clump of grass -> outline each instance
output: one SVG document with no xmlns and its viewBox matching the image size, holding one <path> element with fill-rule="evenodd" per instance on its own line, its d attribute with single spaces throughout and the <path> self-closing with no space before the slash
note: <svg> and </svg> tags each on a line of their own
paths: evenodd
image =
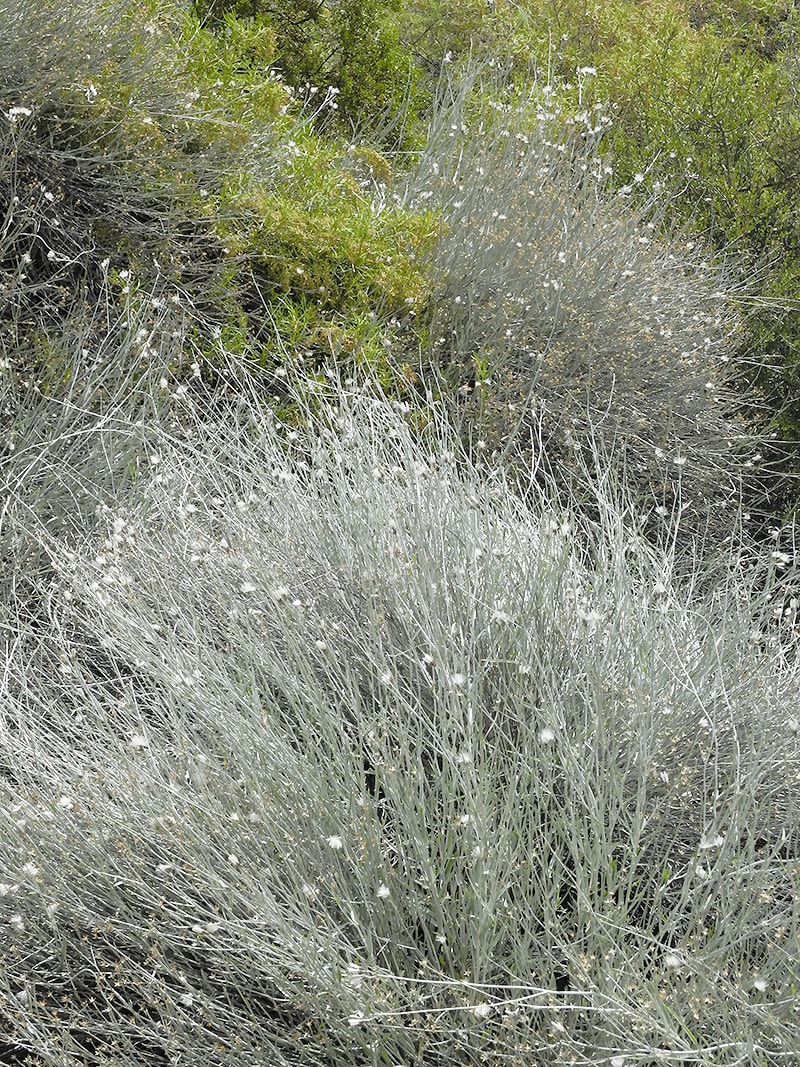
<svg viewBox="0 0 800 1067">
<path fill-rule="evenodd" d="M 0 911 L 6 945 L 0 1010 L 7 1042 L 41 1061 L 238 1063 L 251 1058 L 286 1064 L 537 1062 L 789 1063 L 797 1046 L 800 749 L 792 709 L 799 695 L 792 617 L 774 618 L 770 596 L 777 559 L 759 567 L 743 550 L 687 584 L 673 577 L 673 559 L 626 528 L 611 479 L 597 488 L 596 522 L 533 481 L 526 496 L 474 468 L 446 423 L 433 414 L 420 440 L 388 402 L 334 384 L 292 429 L 278 423 L 243 376 L 229 411 L 188 397 L 180 433 L 157 417 L 113 494 L 99 501 L 100 526 L 64 545 L 39 533 L 54 566 L 44 628 L 33 634 L 6 612 L 7 647 L 0 683 L 0 799 L 9 816 L 3 836 Z"/>
<path fill-rule="evenodd" d="M 466 414 L 476 438 L 507 456 L 520 447 L 530 456 L 531 434 L 567 476 L 591 431 L 620 453 L 632 485 L 638 485 L 643 508 L 683 508 L 697 530 L 710 521 L 723 530 L 713 513 L 737 500 L 742 472 L 752 469 L 757 439 L 743 420 L 733 418 L 733 396 L 726 387 L 727 369 L 740 326 L 730 300 L 738 288 L 721 267 L 710 264 L 701 243 L 664 235 L 670 200 L 658 183 L 634 206 L 631 187 L 611 190 L 612 166 L 602 147 L 610 120 L 599 107 L 575 113 L 557 84 L 535 85 L 522 92 L 504 83 L 496 70 L 472 65 L 445 78 L 417 172 L 407 188 L 410 202 L 437 206 L 444 222 L 430 261 L 437 284 L 427 345 L 427 360 L 444 375 L 448 391 L 468 398 Z M 645 188 L 651 181 L 643 172 L 632 183 Z M 578 77 L 588 83 L 595 72 L 587 68 Z"/>
<path fill-rule="evenodd" d="M 77 316 L 56 332 L 40 336 L 38 351 L 0 362 L 0 605 L 9 597 L 36 615 L 52 569 L 42 532 L 67 542 L 94 520 L 95 509 L 128 482 L 144 440 L 182 401 L 200 371 L 198 363 L 193 371 L 181 315 L 156 291 L 147 301 L 141 292 L 127 297 L 127 318 L 120 315 L 113 292 L 84 319 Z"/>
<path fill-rule="evenodd" d="M 93 343 L 103 345 L 103 323 L 126 314 L 126 296 L 133 288 L 130 273 L 147 292 L 161 291 L 207 314 L 224 254 L 203 208 L 204 183 L 214 189 L 219 177 L 218 162 L 193 142 L 203 121 L 207 128 L 213 116 L 193 111 L 193 99 L 186 85 L 187 51 L 177 43 L 179 5 L 131 11 L 129 4 L 30 5 L 10 3 L 0 33 L 0 155 L 6 163 L 0 172 L 0 199 L 6 221 L 0 240 L 0 338 L 4 358 L 20 372 L 55 377 L 66 371 L 47 362 L 47 348 L 58 348 L 61 330 L 78 334 L 95 324 Z"/>
</svg>

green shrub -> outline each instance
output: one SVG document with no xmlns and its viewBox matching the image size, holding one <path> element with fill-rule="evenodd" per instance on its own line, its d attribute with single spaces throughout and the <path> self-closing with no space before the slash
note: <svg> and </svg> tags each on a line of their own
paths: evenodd
<svg viewBox="0 0 800 1067">
<path fill-rule="evenodd" d="M 236 33 L 245 38 L 268 27 L 274 35 L 274 54 L 268 59 L 286 83 L 303 95 L 318 91 L 324 94 L 333 88 L 337 96 L 333 106 L 318 116 L 329 127 L 351 134 L 354 126 L 369 133 L 377 140 L 405 143 L 414 133 L 416 109 L 420 103 L 415 66 L 400 41 L 398 15 L 401 1 L 357 0 L 295 0 L 276 7 L 263 0 L 195 0 L 195 11 L 211 25 L 230 34 L 232 26 L 237 25 Z"/>
</svg>

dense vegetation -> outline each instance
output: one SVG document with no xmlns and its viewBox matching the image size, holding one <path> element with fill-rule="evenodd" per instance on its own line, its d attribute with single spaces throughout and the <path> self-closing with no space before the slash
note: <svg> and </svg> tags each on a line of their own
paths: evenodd
<svg viewBox="0 0 800 1067">
<path fill-rule="evenodd" d="M 795 531 L 798 221 L 797 17 L 791 4 L 432 0 L 167 0 L 0 1 L 0 948 L 0 1059 L 7 1064 L 253 1065 L 793 1064 L 800 1041 L 800 756 Z"/>
</svg>

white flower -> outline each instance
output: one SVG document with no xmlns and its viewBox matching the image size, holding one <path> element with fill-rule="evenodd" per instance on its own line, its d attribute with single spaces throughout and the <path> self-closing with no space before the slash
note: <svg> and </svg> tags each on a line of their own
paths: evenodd
<svg viewBox="0 0 800 1067">
<path fill-rule="evenodd" d="M 503 610 L 496 607 L 492 615 L 492 621 L 504 624 L 511 622 L 511 616 Z"/>
<path fill-rule="evenodd" d="M 221 927 L 221 922 L 215 921 L 210 921 L 206 923 L 193 924 L 192 931 L 199 934 L 204 933 L 216 933 Z"/>
<path fill-rule="evenodd" d="M 665 957 L 665 963 L 668 968 L 677 968 L 681 966 L 682 962 L 681 958 L 676 953 L 668 953 Z"/>
<path fill-rule="evenodd" d="M 91 103 L 97 98 L 98 92 L 94 84 L 90 82 L 85 91 L 86 95 L 87 101 Z"/>
<path fill-rule="evenodd" d="M 724 837 L 718 834 L 714 836 L 706 836 L 701 839 L 699 846 L 700 850 L 710 850 L 720 848 L 724 843 Z"/>
<path fill-rule="evenodd" d="M 17 914 L 13 914 L 9 920 L 9 924 L 19 931 L 21 932 L 25 930 L 25 925 L 21 915 Z"/>
<path fill-rule="evenodd" d="M 257 588 L 257 586 L 250 582 L 246 581 L 240 585 L 240 592 L 244 594 L 249 594 L 255 592 Z"/>
<path fill-rule="evenodd" d="M 239 858 L 234 854 L 232 853 L 228 855 L 228 862 L 233 866 L 239 866 Z"/>
<path fill-rule="evenodd" d="M 32 877 L 36 877 L 39 873 L 39 869 L 34 863 L 29 861 L 24 864 L 22 868 L 22 873 L 28 876 Z"/>
<path fill-rule="evenodd" d="M 762 993 L 766 991 L 767 987 L 767 983 L 765 979 L 759 977 L 754 979 L 753 984 L 754 987 L 757 991 Z"/>
<path fill-rule="evenodd" d="M 392 681 L 393 676 L 391 670 L 387 668 L 381 673 L 380 678 L 381 682 L 386 685 L 390 685 Z"/>
<path fill-rule="evenodd" d="M 487 1002 L 482 1002 L 471 1009 L 473 1014 L 480 1019 L 485 1019 L 491 1014 L 492 1008 Z"/>
<path fill-rule="evenodd" d="M 32 109 L 22 106 L 16 106 L 10 108 L 8 112 L 6 112 L 6 116 L 11 123 L 15 125 L 20 117 L 28 117 L 32 115 Z"/>
<path fill-rule="evenodd" d="M 286 586 L 277 586 L 272 592 L 272 598 L 279 603 L 286 599 L 289 595 L 290 591 Z"/>
<path fill-rule="evenodd" d="M 456 673 L 452 675 L 450 680 L 452 685 L 457 688 L 464 688 L 467 682 L 466 676 L 462 673 Z"/>
<path fill-rule="evenodd" d="M 136 751 L 141 751 L 145 749 L 149 746 L 149 742 L 145 736 L 136 734 L 138 735 L 133 735 L 130 741 L 130 747 Z"/>
<path fill-rule="evenodd" d="M 330 848 L 334 850 L 341 850 L 343 847 L 343 842 L 341 836 L 337 835 L 332 835 L 327 838 L 327 843 Z"/>
<path fill-rule="evenodd" d="M 555 732 L 550 728 L 545 726 L 538 735 L 540 743 L 544 744 L 548 744 L 555 740 Z"/>
<path fill-rule="evenodd" d="M 57 802 L 58 807 L 64 810 L 74 810 L 75 804 L 73 798 L 66 795 L 62 795 Z"/>
<path fill-rule="evenodd" d="M 377 895 L 379 899 L 388 899 L 391 894 L 390 888 L 383 883 L 381 883 L 377 890 Z"/>
<path fill-rule="evenodd" d="M 624 1056 L 619 1055 L 612 1057 L 609 1061 L 611 1067 L 624 1067 L 626 1061 Z"/>
<path fill-rule="evenodd" d="M 306 898 L 310 899 L 314 899 L 317 895 L 317 890 L 313 886 L 308 883 L 302 883 L 301 890 Z"/>
</svg>

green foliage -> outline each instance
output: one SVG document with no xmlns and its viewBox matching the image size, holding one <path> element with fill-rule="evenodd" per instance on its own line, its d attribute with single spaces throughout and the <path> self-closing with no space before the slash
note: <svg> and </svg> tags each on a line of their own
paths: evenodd
<svg viewBox="0 0 800 1067">
<path fill-rule="evenodd" d="M 332 88 L 336 93 L 335 105 L 321 116 L 327 127 L 352 132 L 353 126 L 368 128 L 382 140 L 405 143 L 414 133 L 415 115 L 420 101 L 415 67 L 401 41 L 398 16 L 401 0 L 385 3 L 380 0 L 291 0 L 287 4 L 273 5 L 264 0 L 204 0 L 195 0 L 195 11 L 217 32 L 229 33 L 233 24 L 239 25 L 238 33 L 245 37 L 268 26 L 274 35 L 274 52 L 267 61 L 302 96 L 313 90 L 325 93 Z"/>
<path fill-rule="evenodd" d="M 348 180 L 349 176 L 333 167 L 315 174 L 325 176 L 326 182 L 314 185 L 317 202 L 302 197 L 307 187 L 280 194 L 256 187 L 237 191 L 233 200 L 236 210 L 231 222 L 221 224 L 223 238 L 235 254 L 246 255 L 267 298 L 284 292 L 315 299 L 321 308 L 340 311 L 349 306 L 379 307 L 391 313 L 410 309 L 425 301 L 429 283 L 416 263 L 433 231 L 426 217 L 391 208 L 376 216 Z M 329 188 L 332 181 L 338 188 L 335 192 Z"/>
<path fill-rule="evenodd" d="M 262 136 L 289 110 L 290 101 L 286 89 L 272 71 L 276 50 L 276 37 L 270 21 L 261 16 L 244 21 L 227 12 L 219 23 L 207 24 L 187 15 L 182 34 L 190 65 L 190 79 L 196 109 L 207 116 L 206 128 L 198 130 L 198 140 L 205 131 L 208 147 L 213 151 L 234 147 L 254 134 Z"/>
</svg>

